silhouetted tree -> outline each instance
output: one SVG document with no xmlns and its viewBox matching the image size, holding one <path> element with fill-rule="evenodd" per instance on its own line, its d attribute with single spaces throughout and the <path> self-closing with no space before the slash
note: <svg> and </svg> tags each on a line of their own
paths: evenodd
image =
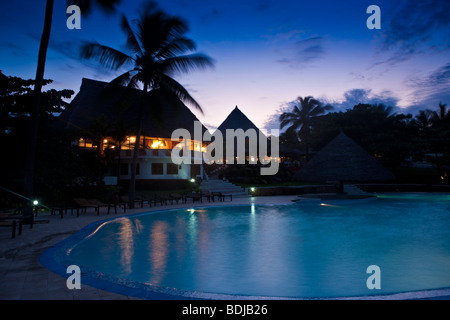
<svg viewBox="0 0 450 320">
<path fill-rule="evenodd" d="M 83 58 L 96 60 L 105 67 L 116 70 L 125 65 L 131 65 L 132 69 L 124 73 L 112 81 L 113 84 L 125 85 L 132 88 L 139 88 L 139 84 L 142 84 L 142 96 L 139 108 L 137 131 L 132 163 L 129 196 L 130 206 L 134 207 L 137 162 L 142 128 L 142 121 L 144 105 L 148 92 L 157 89 L 165 93 L 165 95 L 182 101 L 191 105 L 202 112 L 201 107 L 182 85 L 171 77 L 175 72 L 186 72 L 196 69 L 202 69 L 213 65 L 212 60 L 203 54 L 188 53 L 196 49 L 195 43 L 185 36 L 189 26 L 180 18 L 175 16 L 170 16 L 158 9 L 155 3 L 151 2 L 143 9 L 142 14 L 136 24 L 136 30 L 132 29 L 126 17 L 122 16 L 121 26 L 127 38 L 126 46 L 130 54 L 96 43 L 88 43 L 83 46 L 82 53 Z"/>
<path fill-rule="evenodd" d="M 319 116 L 332 109 L 330 105 L 323 106 L 321 102 L 317 100 L 310 96 L 304 98 L 300 97 L 297 98 L 298 103 L 291 112 L 287 112 L 283 113 L 280 117 L 280 125 L 281 129 L 289 126 L 289 128 L 294 130 L 298 130 L 298 135 L 301 141 L 304 142 L 306 149 L 306 155 L 309 159 L 309 154 L 310 140 L 312 120 L 315 117 Z"/>
<path fill-rule="evenodd" d="M 36 149 L 38 141 L 39 122 L 39 118 L 41 111 L 41 101 L 42 97 L 41 93 L 44 82 L 44 76 L 47 52 L 51 31 L 54 1 L 52 0 L 47 0 L 45 14 L 43 32 L 41 36 L 35 82 L 34 93 L 32 103 L 31 122 L 28 139 L 26 163 L 26 170 L 24 188 L 25 196 L 32 200 L 34 193 L 34 179 L 35 171 Z M 79 1 L 74 1 L 73 4 L 78 4 L 83 13 L 89 13 L 93 3 L 97 3 L 105 10 L 109 11 L 122 0 L 81 0 Z M 24 213 L 30 220 L 33 217 L 31 203 L 30 201 L 24 201 Z"/>
</svg>

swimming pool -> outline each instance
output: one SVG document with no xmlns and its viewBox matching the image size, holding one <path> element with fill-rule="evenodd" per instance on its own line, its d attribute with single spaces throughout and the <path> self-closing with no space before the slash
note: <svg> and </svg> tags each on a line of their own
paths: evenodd
<svg viewBox="0 0 450 320">
<path fill-rule="evenodd" d="M 408 194 L 387 194 L 361 200 L 309 200 L 287 205 L 257 205 L 210 207 L 169 210 L 112 219 L 91 225 L 52 250 L 51 259 L 47 259 L 44 265 L 52 268 L 58 263 L 61 271 L 70 264 L 79 265 L 87 282 L 95 286 L 97 280 L 119 287 L 123 287 L 127 294 L 140 296 L 143 290 L 192 297 L 257 297 L 320 298 L 379 295 L 450 287 L 450 195 Z M 379 266 L 381 289 L 369 289 L 367 268 L 372 265 Z"/>
</svg>

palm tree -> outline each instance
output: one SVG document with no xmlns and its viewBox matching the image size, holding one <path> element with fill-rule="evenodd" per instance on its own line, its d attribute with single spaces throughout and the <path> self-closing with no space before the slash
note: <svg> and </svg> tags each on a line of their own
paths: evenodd
<svg viewBox="0 0 450 320">
<path fill-rule="evenodd" d="M 323 106 L 321 102 L 317 100 L 310 96 L 304 98 L 300 97 L 297 98 L 298 105 L 294 106 L 292 112 L 286 112 L 280 115 L 280 128 L 282 129 L 289 126 L 289 130 L 298 130 L 298 136 L 305 144 L 307 161 L 309 157 L 309 147 L 311 131 L 312 119 L 317 116 L 321 115 L 333 108 L 329 105 Z"/>
<path fill-rule="evenodd" d="M 131 88 L 139 88 L 140 83 L 142 87 L 142 96 L 139 107 L 137 129 L 131 171 L 129 198 L 130 206 L 134 206 L 137 161 L 142 130 L 142 122 L 145 100 L 149 92 L 157 89 L 168 97 L 183 101 L 202 112 L 201 107 L 182 85 L 171 77 L 176 72 L 186 72 L 197 69 L 202 69 L 213 65 L 212 59 L 202 54 L 192 53 L 196 48 L 195 43 L 190 39 L 186 38 L 185 34 L 188 30 L 187 24 L 180 18 L 175 16 L 170 16 L 160 10 L 154 2 L 150 2 L 144 9 L 142 14 L 136 24 L 136 30 L 132 29 L 126 17 L 122 15 L 121 27 L 127 38 L 126 46 L 130 54 L 96 43 L 87 43 L 83 46 L 81 57 L 96 60 L 105 67 L 116 70 L 126 65 L 132 65 L 132 69 L 122 74 L 112 81 L 111 84 L 125 85 Z"/>
<path fill-rule="evenodd" d="M 443 104 L 441 101 L 439 104 L 439 113 L 435 111 L 432 112 L 431 119 L 433 125 L 444 126 L 445 126 L 446 122 L 450 124 L 450 109 L 446 111 L 447 104 Z"/>
<path fill-rule="evenodd" d="M 39 118 L 41 106 L 41 95 L 44 78 L 46 59 L 51 30 L 53 12 L 54 0 L 47 0 L 45 14 L 43 32 L 41 36 L 36 74 L 34 91 L 32 103 L 31 122 L 31 126 L 29 132 L 25 170 L 24 183 L 24 193 L 25 197 L 31 200 L 34 196 L 34 186 L 35 164 L 37 143 L 39 127 Z M 121 0 L 81 0 L 77 1 L 69 1 L 67 3 L 79 5 L 82 13 L 89 14 L 91 11 L 93 3 L 98 4 L 103 10 L 111 12 Z M 31 201 L 25 201 L 24 206 L 24 215 L 33 219 Z"/>
<path fill-rule="evenodd" d="M 415 123 L 418 125 L 419 129 L 423 131 L 424 130 L 432 125 L 433 112 L 432 111 L 427 109 L 428 110 L 420 110 L 418 114 L 415 117 Z"/>
</svg>

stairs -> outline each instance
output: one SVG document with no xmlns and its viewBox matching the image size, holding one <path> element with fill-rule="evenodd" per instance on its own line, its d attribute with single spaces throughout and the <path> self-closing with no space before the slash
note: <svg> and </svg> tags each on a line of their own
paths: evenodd
<svg viewBox="0 0 450 320">
<path fill-rule="evenodd" d="M 200 188 L 201 190 L 205 191 L 216 192 L 220 192 L 224 194 L 230 194 L 234 197 L 240 197 L 249 196 L 247 190 L 241 187 L 235 185 L 228 181 L 224 180 L 209 178 L 209 180 L 205 180 L 201 183 Z"/>
<path fill-rule="evenodd" d="M 366 195 L 368 194 L 355 185 L 351 184 L 344 184 L 344 192 L 351 195 Z"/>
</svg>

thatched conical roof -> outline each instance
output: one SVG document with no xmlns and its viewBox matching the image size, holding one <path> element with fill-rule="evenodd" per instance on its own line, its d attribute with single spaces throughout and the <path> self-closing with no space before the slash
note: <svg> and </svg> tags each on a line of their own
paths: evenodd
<svg viewBox="0 0 450 320">
<path fill-rule="evenodd" d="M 250 129 L 254 130 L 256 134 L 257 144 L 257 148 L 256 152 L 259 152 L 260 140 L 259 134 L 262 134 L 268 147 L 269 153 L 270 155 L 270 140 L 266 136 L 240 109 L 236 106 L 233 110 L 216 130 L 221 132 L 223 137 L 224 145 L 225 146 L 227 135 L 227 130 L 235 130 L 241 129 L 245 132 Z M 249 155 L 249 140 L 246 139 L 244 142 L 244 146 L 246 155 Z M 238 145 L 238 141 L 236 138 L 234 141 L 234 149 L 236 152 Z M 255 156 L 259 156 L 256 153 Z"/>
<path fill-rule="evenodd" d="M 77 132 L 89 131 L 93 122 L 101 116 L 105 118 L 106 122 L 110 124 L 122 119 L 127 126 L 131 126 L 130 130 L 130 134 L 136 134 L 137 130 L 139 105 L 142 98 L 142 91 L 125 87 L 108 85 L 108 83 L 84 78 L 79 92 L 68 107 L 59 117 L 59 123 L 64 129 Z M 193 138 L 194 130 L 194 122 L 199 121 L 187 106 L 177 99 L 170 100 L 168 97 L 158 90 L 154 90 L 149 92 L 145 101 L 143 120 L 143 133 L 148 136 L 166 138 L 170 138 L 172 133 L 176 129 L 182 128 L 189 131 Z M 202 133 L 207 130 L 202 124 Z"/>
<path fill-rule="evenodd" d="M 381 165 L 379 161 L 373 157 L 353 140 L 342 132 L 328 144 L 319 152 L 300 170 L 295 175 L 295 179 L 305 181 L 356 181 L 354 182 L 385 181 L 395 179 L 394 175 Z"/>
<path fill-rule="evenodd" d="M 258 127 L 236 106 L 233 110 L 222 123 L 217 129 L 221 131 L 224 137 L 227 129 L 234 129 L 232 130 L 243 129 L 245 133 L 249 129 L 253 129 L 257 132 L 260 131 Z"/>
</svg>

